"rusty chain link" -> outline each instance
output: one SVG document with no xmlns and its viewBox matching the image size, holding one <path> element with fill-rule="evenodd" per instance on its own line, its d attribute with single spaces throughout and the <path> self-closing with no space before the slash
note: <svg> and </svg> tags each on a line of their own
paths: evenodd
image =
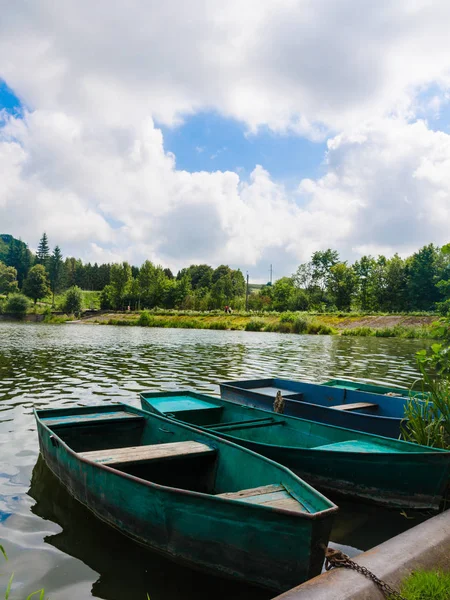
<svg viewBox="0 0 450 600">
<path fill-rule="evenodd" d="M 348 568 L 358 572 L 364 576 L 372 580 L 374 584 L 378 587 L 385 597 L 391 600 L 407 600 L 385 582 L 380 579 L 365 567 L 359 565 L 350 559 L 349 556 L 338 550 L 331 548 L 326 548 L 325 553 L 325 569 L 328 571 L 333 568 Z"/>
</svg>

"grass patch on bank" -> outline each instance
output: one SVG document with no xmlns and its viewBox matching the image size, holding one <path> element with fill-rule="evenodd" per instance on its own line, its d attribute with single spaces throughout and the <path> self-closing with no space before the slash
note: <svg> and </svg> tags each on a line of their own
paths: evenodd
<svg viewBox="0 0 450 600">
<path fill-rule="evenodd" d="M 401 585 L 400 592 L 407 600 L 450 600 L 450 573 L 446 573 L 439 571 L 429 571 L 419 570 L 412 573 Z"/>
<path fill-rule="evenodd" d="M 205 312 L 189 310 L 165 309 L 154 308 L 142 311 L 104 314 L 85 319 L 88 322 L 125 326 L 137 325 L 147 327 L 230 330 L 244 330 L 250 332 L 272 332 L 290 334 L 333 335 L 413 339 L 436 339 L 436 332 L 432 326 L 432 317 L 428 314 L 425 319 L 423 313 L 413 319 L 410 314 L 408 318 L 398 315 L 375 316 L 373 315 L 362 318 L 355 316 L 349 317 L 349 313 L 318 314 L 313 314 L 306 312 L 290 312 L 280 313 L 271 311 L 261 312 L 249 312 L 241 311 L 225 315 L 222 309 Z M 363 321 L 359 325 L 358 320 Z"/>
</svg>

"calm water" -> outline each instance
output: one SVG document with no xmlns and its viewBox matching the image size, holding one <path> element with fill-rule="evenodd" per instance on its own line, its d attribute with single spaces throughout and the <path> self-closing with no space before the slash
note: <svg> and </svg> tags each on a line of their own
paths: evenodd
<svg viewBox="0 0 450 600">
<path fill-rule="evenodd" d="M 315 381 L 342 376 L 408 386 L 417 378 L 413 354 L 423 346 L 423 342 L 370 338 L 347 338 L 213 331 L 151 329 L 80 325 L 56 326 L 0 323 L 0 540 L 11 557 L 7 567 L 0 561 L 0 574 L 15 572 L 15 599 L 24 598 L 33 590 L 44 587 L 51 600 L 102 598 L 110 600 L 145 600 L 148 591 L 152 600 L 234 599 L 266 600 L 271 594 L 204 575 L 172 563 L 140 547 L 98 521 L 66 493 L 38 457 L 38 444 L 32 409 L 98 403 L 119 399 L 138 406 L 138 392 L 147 389 L 162 390 L 189 389 L 218 394 L 217 381 L 236 378 L 277 376 Z M 422 517 L 406 518 L 399 513 L 340 502 L 341 510 L 332 534 L 333 542 L 351 547 L 351 553 L 367 549 L 417 523 Z M 0 595 L 6 584 L 6 577 L 0 577 Z"/>
</svg>

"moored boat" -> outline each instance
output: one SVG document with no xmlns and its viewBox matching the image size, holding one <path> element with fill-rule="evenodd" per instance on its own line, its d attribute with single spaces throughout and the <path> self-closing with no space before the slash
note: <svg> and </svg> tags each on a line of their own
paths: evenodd
<svg viewBox="0 0 450 600">
<path fill-rule="evenodd" d="M 420 509 L 437 509 L 445 492 L 450 471 L 450 452 L 401 441 L 288 416 L 254 408 L 192 392 L 144 392 L 140 394 L 142 407 L 157 414 L 162 414 L 208 431 L 251 449 L 286 466 L 313 485 L 328 493 L 334 493 L 387 506 Z"/>
<path fill-rule="evenodd" d="M 379 394 L 394 397 L 412 398 L 423 399 L 427 399 L 429 395 L 425 392 L 405 388 L 388 386 L 357 381 L 341 379 L 334 379 L 323 382 L 319 385 L 361 392 L 366 392 L 374 394 Z"/>
<path fill-rule="evenodd" d="M 49 467 L 74 497 L 87 507 L 98 517 L 136 541 L 173 558 L 206 570 L 276 590 L 285 590 L 320 573 L 336 506 L 286 468 L 228 441 L 168 419 L 122 404 L 35 411 L 41 454 Z"/>
<path fill-rule="evenodd" d="M 234 381 L 220 383 L 221 398 L 231 401 L 272 411 L 275 396 L 280 391 L 285 402 L 284 413 L 289 415 L 384 436 L 398 438 L 401 432 L 401 423 L 405 421 L 404 410 L 408 397 L 396 397 L 351 389 L 347 387 L 337 387 L 275 378 Z M 422 402 L 419 397 L 418 402 Z"/>
</svg>

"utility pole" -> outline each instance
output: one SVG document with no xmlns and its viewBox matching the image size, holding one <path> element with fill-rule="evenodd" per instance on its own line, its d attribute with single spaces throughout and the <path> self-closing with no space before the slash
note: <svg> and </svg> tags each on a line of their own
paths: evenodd
<svg viewBox="0 0 450 600">
<path fill-rule="evenodd" d="M 246 295 L 245 310 L 248 311 L 248 304 L 249 286 L 249 275 L 247 270 L 246 277 Z"/>
<path fill-rule="evenodd" d="M 273 273 L 272 264 L 270 264 L 270 285 L 272 285 L 272 279 Z"/>
</svg>

